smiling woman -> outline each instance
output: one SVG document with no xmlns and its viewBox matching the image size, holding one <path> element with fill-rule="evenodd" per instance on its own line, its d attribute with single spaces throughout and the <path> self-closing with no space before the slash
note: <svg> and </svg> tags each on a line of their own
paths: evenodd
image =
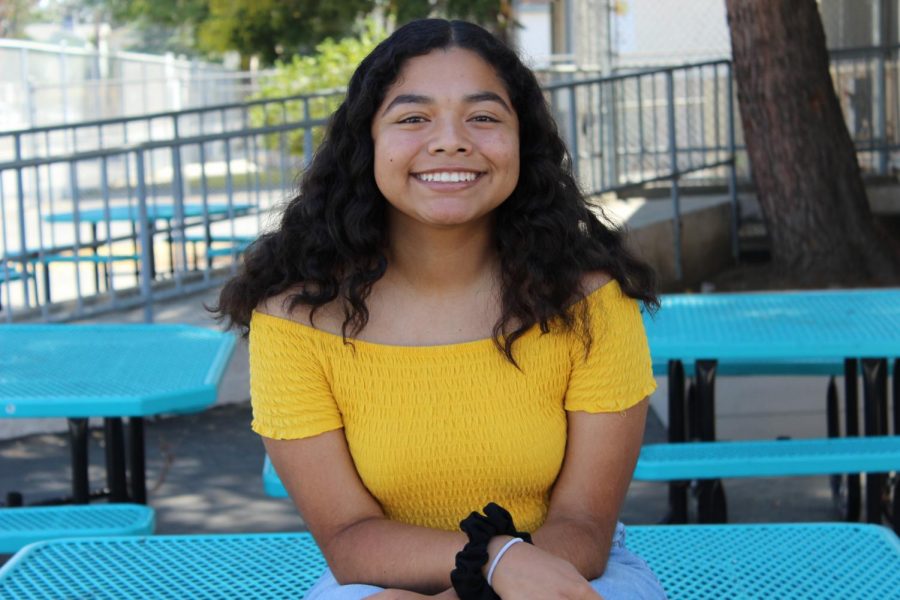
<svg viewBox="0 0 900 600">
<path fill-rule="evenodd" d="M 570 161 L 535 78 L 511 50 L 476 25 L 457 21 L 423 20 L 401 27 L 361 62 L 296 197 L 285 209 L 280 226 L 257 240 L 246 253 L 242 271 L 222 290 L 219 313 L 249 334 L 253 427 L 330 565 L 309 599 L 412 598 L 430 594 L 445 598 L 659 598 L 664 593 L 644 562 L 627 550 L 617 516 L 637 458 L 647 407 L 646 397 L 656 387 L 639 309 L 656 307 L 652 272 L 624 249 L 619 233 L 599 219 L 581 194 L 569 168 Z"/>
</svg>

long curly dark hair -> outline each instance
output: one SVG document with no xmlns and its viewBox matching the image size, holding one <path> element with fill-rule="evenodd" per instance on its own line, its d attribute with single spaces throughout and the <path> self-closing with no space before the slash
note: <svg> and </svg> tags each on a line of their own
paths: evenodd
<svg viewBox="0 0 900 600">
<path fill-rule="evenodd" d="M 253 309 L 262 301 L 296 286 L 298 291 L 288 296 L 290 310 L 302 304 L 311 307 L 311 319 L 318 308 L 340 298 L 344 311 L 342 334 L 346 342 L 368 324 L 367 298 L 374 283 L 384 275 L 387 267 L 386 201 L 374 178 L 374 145 L 370 130 L 372 119 L 407 60 L 440 49 L 458 47 L 475 52 L 493 67 L 505 86 L 519 120 L 520 152 L 520 176 L 513 193 L 495 210 L 494 229 L 496 250 L 500 258 L 502 315 L 492 330 L 495 343 L 513 364 L 512 344 L 536 323 L 546 334 L 554 322 L 571 331 L 579 321 L 587 349 L 590 345 L 586 308 L 580 284 L 584 272 L 602 270 L 618 281 L 624 292 L 651 310 L 658 308 L 653 270 L 624 248 L 620 232 L 597 217 L 598 208 L 590 208 L 572 173 L 571 161 L 535 76 L 508 47 L 479 26 L 467 22 L 426 19 L 405 24 L 377 46 L 361 63 L 350 80 L 346 98 L 331 118 L 325 138 L 299 184 L 299 192 L 285 208 L 278 230 L 264 234 L 247 249 L 241 270 L 222 290 L 215 312 L 247 334 Z"/>
</svg>

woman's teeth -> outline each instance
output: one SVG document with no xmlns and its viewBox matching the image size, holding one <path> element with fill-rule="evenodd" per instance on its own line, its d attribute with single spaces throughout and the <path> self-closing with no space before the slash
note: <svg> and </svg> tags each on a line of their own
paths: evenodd
<svg viewBox="0 0 900 600">
<path fill-rule="evenodd" d="M 431 173 L 424 173 L 416 174 L 415 177 L 426 182 L 449 182 L 449 183 L 473 181 L 478 177 L 478 173 L 468 172 L 433 172 Z"/>
</svg>

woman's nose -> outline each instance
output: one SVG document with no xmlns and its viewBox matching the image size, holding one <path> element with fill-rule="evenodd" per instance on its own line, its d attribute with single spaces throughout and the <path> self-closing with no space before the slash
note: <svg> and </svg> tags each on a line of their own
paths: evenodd
<svg viewBox="0 0 900 600">
<path fill-rule="evenodd" d="M 472 151 L 472 143 L 465 130 L 463 124 L 451 120 L 447 120 L 436 124 L 434 135 L 430 141 L 428 147 L 429 154 L 445 154 L 447 155 L 466 154 Z"/>
</svg>

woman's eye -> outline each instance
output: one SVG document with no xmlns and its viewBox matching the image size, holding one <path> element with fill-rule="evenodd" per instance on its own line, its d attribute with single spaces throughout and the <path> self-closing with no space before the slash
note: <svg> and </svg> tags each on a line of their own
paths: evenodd
<svg viewBox="0 0 900 600">
<path fill-rule="evenodd" d="M 483 123 L 496 123 L 500 121 L 493 117 L 486 115 L 479 115 L 472 118 L 473 121 Z"/>
<path fill-rule="evenodd" d="M 412 116 L 401 119 L 397 122 L 404 124 L 414 124 L 421 123 L 425 121 L 424 117 L 420 116 Z"/>
</svg>

